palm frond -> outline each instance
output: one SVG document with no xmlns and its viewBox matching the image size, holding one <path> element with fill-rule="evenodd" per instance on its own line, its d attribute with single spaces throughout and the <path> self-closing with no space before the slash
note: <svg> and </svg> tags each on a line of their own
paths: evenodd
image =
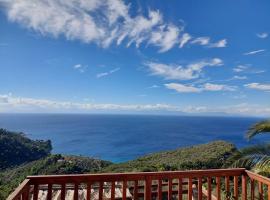
<svg viewBox="0 0 270 200">
<path fill-rule="evenodd" d="M 270 133 L 270 120 L 264 120 L 266 121 L 262 121 L 257 123 L 250 127 L 247 133 L 246 132 L 246 136 L 248 140 L 259 134 L 266 133 Z"/>
</svg>

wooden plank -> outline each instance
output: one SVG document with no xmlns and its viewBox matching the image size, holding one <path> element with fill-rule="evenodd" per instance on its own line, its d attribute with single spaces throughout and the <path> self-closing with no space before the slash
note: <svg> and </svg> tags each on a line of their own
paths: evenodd
<svg viewBox="0 0 270 200">
<path fill-rule="evenodd" d="M 198 179 L 198 185 L 197 183 L 198 191 L 198 200 L 202 200 L 202 179 L 200 176 Z"/>
<path fill-rule="evenodd" d="M 103 198 L 103 184 L 105 183 L 101 182 L 99 184 L 99 200 L 102 200 Z"/>
<path fill-rule="evenodd" d="M 221 184 L 220 177 L 216 177 L 216 185 L 217 183 L 216 188 L 217 200 L 221 200 Z"/>
<path fill-rule="evenodd" d="M 124 179 L 123 184 L 122 191 L 123 189 L 122 194 L 122 199 L 125 200 L 126 200 L 126 196 L 127 184 L 127 180 L 126 182 Z"/>
<path fill-rule="evenodd" d="M 162 200 L 162 185 L 163 187 L 162 181 L 160 178 L 158 181 L 158 200 Z"/>
<path fill-rule="evenodd" d="M 30 183 L 30 179 L 25 179 L 15 190 L 15 191 L 10 194 L 7 199 L 8 200 L 13 200 L 19 197 L 20 196 L 22 191 L 27 187 L 29 187 Z"/>
<path fill-rule="evenodd" d="M 64 182 L 61 186 L 61 200 L 65 200 L 66 189 L 66 185 Z"/>
<path fill-rule="evenodd" d="M 78 200 L 78 192 L 79 188 L 78 187 L 78 183 L 75 183 L 74 186 L 74 200 Z"/>
<path fill-rule="evenodd" d="M 267 188 L 267 194 L 268 198 L 266 199 L 270 200 L 270 185 L 268 185 Z"/>
<path fill-rule="evenodd" d="M 192 200 L 193 193 L 192 182 L 192 178 L 189 178 L 188 181 L 188 200 Z"/>
<path fill-rule="evenodd" d="M 197 177 L 224 176 L 239 176 L 245 173 L 245 169 L 240 168 L 238 169 L 222 169 L 200 170 L 182 171 L 160 172 L 151 172 L 129 173 L 113 173 L 95 174 L 63 175 L 57 175 L 35 176 L 27 176 L 31 180 L 31 184 L 47 184 L 50 182 L 56 184 L 68 183 L 81 182 L 98 182 L 102 181 L 105 182 L 118 181 L 127 180 L 131 181 L 138 180 L 145 180 L 145 177 L 151 177 L 152 180 L 165 179 L 169 177 L 173 178 L 184 177 L 188 178 Z"/>
<path fill-rule="evenodd" d="M 247 200 L 247 176 L 246 175 L 242 175 L 242 200 Z"/>
<path fill-rule="evenodd" d="M 239 188 L 238 183 L 238 176 L 234 176 L 234 196 L 235 200 L 238 200 L 239 197 L 238 186 Z"/>
<path fill-rule="evenodd" d="M 134 195 L 133 193 L 134 197 L 135 200 L 138 199 L 138 180 L 135 180 L 134 183 L 134 193 L 133 191 Z"/>
<path fill-rule="evenodd" d="M 151 200 L 151 196 L 152 192 L 151 188 L 152 182 L 151 184 L 152 180 L 148 177 L 146 177 L 145 184 L 145 189 L 144 187 L 145 193 L 145 198 L 143 199 L 147 200 Z"/>
<path fill-rule="evenodd" d="M 183 188 L 182 182 L 182 178 L 179 178 L 178 181 L 178 200 L 182 200 L 183 196 L 183 189 L 182 186 Z"/>
<path fill-rule="evenodd" d="M 91 188 L 92 184 L 93 183 L 89 182 L 87 184 L 87 189 L 86 200 L 91 200 Z"/>
<path fill-rule="evenodd" d="M 50 182 L 48 185 L 47 198 L 47 200 L 51 200 L 52 198 L 52 185 Z"/>
<path fill-rule="evenodd" d="M 110 184 L 112 184 L 111 187 L 111 200 L 114 200 L 115 198 L 115 182 L 114 181 Z"/>
<path fill-rule="evenodd" d="M 211 177 L 207 177 L 207 200 L 211 200 L 212 198 L 211 199 L 212 191 L 212 185 L 211 187 L 212 182 Z"/>
<path fill-rule="evenodd" d="M 225 186 L 226 196 L 227 198 L 225 199 L 230 200 L 229 194 L 230 190 L 230 183 L 229 176 L 226 176 L 225 179 Z"/>
<path fill-rule="evenodd" d="M 268 185 L 270 184 L 270 178 L 265 177 L 250 171 L 247 170 L 245 171 L 248 177 L 250 177 L 250 178 L 262 183 Z"/>
<path fill-rule="evenodd" d="M 38 198 L 38 194 L 39 190 L 38 186 L 39 187 L 36 183 L 34 186 L 33 199 L 33 200 L 37 200 Z"/>
<path fill-rule="evenodd" d="M 259 200 L 263 200 L 263 185 L 260 181 L 258 184 L 259 198 Z"/>
<path fill-rule="evenodd" d="M 250 187 L 251 193 L 250 191 L 251 195 L 251 200 L 254 200 L 255 198 L 255 192 L 254 181 L 252 178 L 250 181 Z"/>
<path fill-rule="evenodd" d="M 173 179 L 169 178 L 168 185 L 168 199 L 172 199 L 172 180 Z"/>
</svg>

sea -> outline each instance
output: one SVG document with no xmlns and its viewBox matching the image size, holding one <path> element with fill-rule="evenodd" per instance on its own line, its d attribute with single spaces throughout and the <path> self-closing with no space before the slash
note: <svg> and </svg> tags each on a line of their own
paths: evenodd
<svg viewBox="0 0 270 200">
<path fill-rule="evenodd" d="M 260 118 L 245 117 L 187 116 L 149 115 L 124 115 L 102 114 L 0 114 L 0 127 L 8 130 L 22 132 L 32 139 L 45 140 L 51 140 L 53 147 L 53 153 L 87 156 L 110 161 L 118 163 L 134 159 L 147 154 L 205 143 L 217 140 L 224 140 L 235 144 L 239 149 L 255 143 L 262 143 L 269 140 L 269 136 L 259 136 L 250 142 L 245 139 L 245 134 L 248 128 L 253 124 L 263 119 Z"/>
</svg>

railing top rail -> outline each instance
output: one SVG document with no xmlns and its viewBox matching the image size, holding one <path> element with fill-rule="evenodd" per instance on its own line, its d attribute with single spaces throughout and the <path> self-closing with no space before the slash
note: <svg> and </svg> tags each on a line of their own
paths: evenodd
<svg viewBox="0 0 270 200">
<path fill-rule="evenodd" d="M 245 168 L 233 168 L 231 169 L 220 169 L 200 170 L 178 171 L 171 171 L 153 172 L 119 173 L 113 173 L 91 174 L 82 174 L 60 175 L 56 175 L 34 176 L 28 176 L 27 178 L 31 180 L 31 183 L 43 183 L 56 182 L 54 183 L 61 182 L 72 182 L 95 181 L 105 181 L 130 180 L 143 180 L 149 177 L 153 179 L 166 178 L 176 178 L 180 177 L 187 178 L 197 177 L 220 176 L 239 176 L 245 173 Z"/>
<path fill-rule="evenodd" d="M 248 170 L 245 170 L 246 173 L 248 177 L 250 177 L 252 179 L 260 182 L 270 186 L 270 178 L 265 177 L 256 173 L 252 172 Z"/>
<path fill-rule="evenodd" d="M 15 191 L 10 194 L 7 199 L 8 200 L 13 200 L 18 198 L 21 194 L 27 187 L 28 185 L 29 187 L 30 179 L 25 179 L 15 190 Z"/>
</svg>

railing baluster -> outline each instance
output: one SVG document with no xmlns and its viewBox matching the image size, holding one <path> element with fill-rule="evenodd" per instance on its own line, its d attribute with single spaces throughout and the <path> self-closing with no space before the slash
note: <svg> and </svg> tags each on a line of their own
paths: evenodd
<svg viewBox="0 0 270 200">
<path fill-rule="evenodd" d="M 133 191 L 134 195 L 134 200 L 137 200 L 138 198 L 138 180 L 135 180 L 134 185 L 134 193 Z"/>
<path fill-rule="evenodd" d="M 145 197 L 144 199 L 147 200 L 151 200 L 151 195 L 152 191 L 151 188 L 152 182 L 151 184 L 152 180 L 149 178 L 151 177 L 146 177 L 144 189 L 145 191 L 145 195 L 144 193 Z"/>
<path fill-rule="evenodd" d="M 75 183 L 74 186 L 74 200 L 78 200 L 78 192 L 79 188 L 78 187 L 78 183 Z"/>
<path fill-rule="evenodd" d="M 111 187 L 111 200 L 114 200 L 115 198 L 115 181 L 114 181 L 110 184 L 112 184 Z"/>
<path fill-rule="evenodd" d="M 238 189 L 238 176 L 234 176 L 234 196 L 235 200 L 238 200 L 239 196 Z"/>
<path fill-rule="evenodd" d="M 211 177 L 207 177 L 207 188 L 208 186 L 207 195 L 207 199 L 210 200 L 212 199 L 211 194 L 212 196 L 212 189 L 211 185 L 212 179 Z"/>
<path fill-rule="evenodd" d="M 173 179 L 169 178 L 168 183 L 168 200 L 171 200 L 172 198 L 172 180 Z"/>
<path fill-rule="evenodd" d="M 38 198 L 39 188 L 38 184 L 35 184 L 34 187 L 33 200 L 37 200 Z"/>
<path fill-rule="evenodd" d="M 158 182 L 158 200 L 162 200 L 162 179 L 159 179 Z"/>
<path fill-rule="evenodd" d="M 121 198 L 124 200 L 126 200 L 126 196 L 127 184 L 127 180 L 126 182 L 124 179 L 123 184 L 122 191 L 123 189 L 122 193 L 123 197 Z"/>
<path fill-rule="evenodd" d="M 183 194 L 182 189 L 182 178 L 179 178 L 178 181 L 178 200 L 182 200 L 182 192 Z"/>
<path fill-rule="evenodd" d="M 242 200 L 247 200 L 247 179 L 246 175 L 242 175 Z"/>
<path fill-rule="evenodd" d="M 250 185 L 251 193 L 250 191 L 251 196 L 251 200 L 254 200 L 255 196 L 255 192 L 254 189 L 255 189 L 254 185 L 254 181 L 252 178 L 250 181 Z"/>
<path fill-rule="evenodd" d="M 66 185 L 64 182 L 61 186 L 61 200 L 65 200 L 66 186 Z"/>
<path fill-rule="evenodd" d="M 258 186 L 259 196 L 259 200 L 263 200 L 263 186 L 262 182 L 258 182 Z"/>
<path fill-rule="evenodd" d="M 225 184 L 226 198 L 228 200 L 230 199 L 229 195 L 230 189 L 230 183 L 229 176 L 226 176 L 225 179 Z"/>
<path fill-rule="evenodd" d="M 87 189 L 86 200 L 91 200 L 91 187 L 92 183 L 90 182 L 88 182 L 87 185 Z"/>
<path fill-rule="evenodd" d="M 48 184 L 47 195 L 47 200 L 51 200 L 52 198 L 52 184 L 50 183 Z"/>
<path fill-rule="evenodd" d="M 102 200 L 103 198 L 103 182 L 100 182 L 99 185 L 99 200 Z"/>
<path fill-rule="evenodd" d="M 217 200 L 221 200 L 221 186 L 220 177 L 216 177 L 216 183 L 217 185 L 216 186 Z"/>
<path fill-rule="evenodd" d="M 192 200 L 193 191 L 192 184 L 192 178 L 188 178 L 188 200 Z"/>
<path fill-rule="evenodd" d="M 267 185 L 267 191 L 268 189 L 267 194 L 268 198 L 266 199 L 270 200 L 270 185 Z"/>
</svg>

